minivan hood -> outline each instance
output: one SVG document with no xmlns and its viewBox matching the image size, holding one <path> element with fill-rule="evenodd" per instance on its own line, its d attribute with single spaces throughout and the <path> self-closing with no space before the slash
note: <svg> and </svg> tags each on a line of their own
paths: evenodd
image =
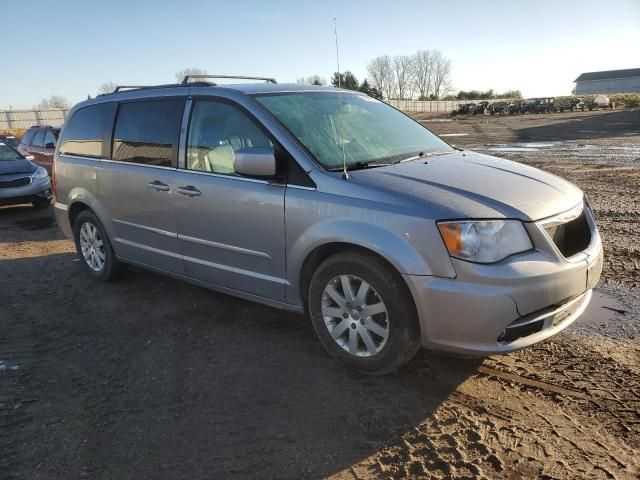
<svg viewBox="0 0 640 480">
<path fill-rule="evenodd" d="M 7 175 L 25 173 L 32 174 L 38 167 L 30 161 L 25 159 L 18 159 L 20 160 L 0 161 L 0 175 Z"/>
<path fill-rule="evenodd" d="M 386 167 L 358 170 L 350 172 L 353 179 L 375 187 L 390 190 L 431 206 L 436 220 L 460 218 L 512 218 L 528 221 L 535 221 L 568 210 L 578 204 L 583 198 L 582 191 L 570 183 L 554 175 L 538 169 L 507 160 L 469 151 L 457 151 L 447 154 L 434 156 Z"/>
</svg>

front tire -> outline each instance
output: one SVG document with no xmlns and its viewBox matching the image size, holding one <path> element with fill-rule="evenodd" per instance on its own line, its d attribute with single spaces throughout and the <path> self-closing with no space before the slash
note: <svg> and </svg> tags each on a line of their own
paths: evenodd
<svg viewBox="0 0 640 480">
<path fill-rule="evenodd" d="M 372 375 L 382 375 L 395 371 L 413 358 L 420 346 L 420 334 L 414 302 L 401 277 L 375 256 L 356 252 L 345 252 L 328 258 L 318 268 L 314 274 L 309 287 L 308 307 L 313 326 L 320 341 L 331 356 L 340 362 L 359 372 Z"/>
<path fill-rule="evenodd" d="M 32 203 L 32 207 L 35 209 L 44 209 L 48 208 L 51 204 L 51 200 L 49 199 L 40 199 L 33 202 Z"/>
<path fill-rule="evenodd" d="M 83 267 L 89 276 L 98 281 L 106 282 L 115 279 L 121 271 L 122 265 L 116 258 L 105 230 L 98 218 L 90 210 L 84 210 L 78 216 L 73 225 L 74 239 L 78 256 Z"/>
</svg>

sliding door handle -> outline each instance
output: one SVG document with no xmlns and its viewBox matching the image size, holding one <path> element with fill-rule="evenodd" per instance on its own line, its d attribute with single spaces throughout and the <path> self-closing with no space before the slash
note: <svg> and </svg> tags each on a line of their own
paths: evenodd
<svg viewBox="0 0 640 480">
<path fill-rule="evenodd" d="M 186 195 L 192 197 L 199 196 L 201 195 L 201 191 L 194 187 L 189 185 L 190 186 L 181 186 L 177 187 L 176 191 L 181 194 Z"/>
</svg>

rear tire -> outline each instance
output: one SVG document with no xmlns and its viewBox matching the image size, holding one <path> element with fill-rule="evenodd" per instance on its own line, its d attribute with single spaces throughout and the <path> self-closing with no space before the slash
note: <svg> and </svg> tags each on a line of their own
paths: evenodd
<svg viewBox="0 0 640 480">
<path fill-rule="evenodd" d="M 346 252 L 330 257 L 321 264 L 313 275 L 309 288 L 308 308 L 313 326 L 320 341 L 331 356 L 347 366 L 361 373 L 372 375 L 382 375 L 395 371 L 412 359 L 420 347 L 420 332 L 414 302 L 402 278 L 375 256 L 357 252 Z"/>
<path fill-rule="evenodd" d="M 94 213 L 88 210 L 83 210 L 77 217 L 73 225 L 73 231 L 77 254 L 84 269 L 89 276 L 98 281 L 106 282 L 113 280 L 118 276 L 122 269 L 122 264 L 117 260 L 106 232 L 103 226 Z"/>
</svg>

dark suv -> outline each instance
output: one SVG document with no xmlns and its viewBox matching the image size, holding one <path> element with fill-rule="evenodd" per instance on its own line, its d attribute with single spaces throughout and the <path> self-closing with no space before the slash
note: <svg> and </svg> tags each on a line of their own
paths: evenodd
<svg viewBox="0 0 640 480">
<path fill-rule="evenodd" d="M 531 111 L 537 113 L 549 113 L 554 111 L 554 103 L 555 99 L 552 97 L 548 97 L 544 98 L 538 98 L 533 106 Z"/>
<path fill-rule="evenodd" d="M 44 126 L 32 126 L 24 135 L 18 147 L 19 152 L 23 155 L 30 155 L 34 157 L 33 162 L 38 165 L 44 167 L 50 176 L 52 172 L 52 163 L 56 145 L 60 131 L 60 127 Z"/>
</svg>

